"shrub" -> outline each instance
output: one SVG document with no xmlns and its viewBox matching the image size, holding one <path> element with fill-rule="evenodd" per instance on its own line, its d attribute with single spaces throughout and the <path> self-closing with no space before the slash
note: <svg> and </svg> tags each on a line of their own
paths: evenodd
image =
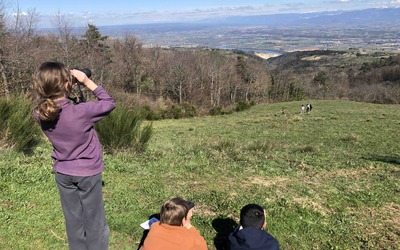
<svg viewBox="0 0 400 250">
<path fill-rule="evenodd" d="M 22 96 L 17 96 L 9 100 L 2 100 L 0 103 L 0 115 L 3 122 L 0 126 L 0 130 L 6 137 L 5 141 L 9 146 L 13 146 L 17 151 L 22 152 L 29 153 L 33 147 L 37 145 L 39 141 L 40 128 L 39 127 L 34 120 L 31 114 L 33 109 L 33 107 L 29 100 Z"/>
<path fill-rule="evenodd" d="M 197 113 L 195 106 L 192 105 L 188 103 L 184 103 L 180 105 L 176 105 L 174 104 L 170 106 L 169 106 L 165 109 L 160 109 L 160 116 L 164 119 L 177 119 L 191 117 L 195 117 Z"/>
<path fill-rule="evenodd" d="M 209 114 L 213 116 L 218 115 L 222 114 L 221 113 L 222 107 L 220 106 L 216 107 L 212 107 L 209 111 Z"/>
<path fill-rule="evenodd" d="M 144 119 L 153 121 L 161 119 L 160 115 L 157 112 L 153 111 L 149 105 L 145 105 L 145 106 L 140 107 L 140 112 L 142 112 Z"/>
<path fill-rule="evenodd" d="M 145 150 L 146 146 L 152 135 L 152 124 L 150 123 L 143 127 L 142 126 L 144 119 L 142 112 L 134 112 L 122 107 L 118 107 L 105 118 L 96 125 L 96 129 L 100 140 L 105 149 L 109 153 L 113 153 L 118 150 L 131 149 L 137 152 L 141 152 Z"/>
<path fill-rule="evenodd" d="M 143 152 L 147 147 L 149 140 L 150 140 L 153 133 L 152 124 L 150 123 L 146 125 L 140 130 L 140 132 L 138 138 L 138 142 L 135 146 L 135 150 L 138 152 Z"/>
<path fill-rule="evenodd" d="M 216 107 L 214 107 L 209 110 L 209 114 L 213 116 L 220 115 L 224 115 L 231 114 L 233 111 L 222 107 L 220 106 Z"/>
<path fill-rule="evenodd" d="M 181 107 L 178 105 L 173 105 L 168 109 L 167 114 L 169 114 L 168 118 L 171 118 L 178 119 L 183 117 L 183 111 L 182 107 Z"/>
<path fill-rule="evenodd" d="M 9 118 L 11 114 L 11 106 L 10 102 L 9 102 L 5 99 L 1 99 L 0 102 L 0 117 L 2 122 L 0 122 L 0 132 L 3 132 L 7 127 Z"/>
<path fill-rule="evenodd" d="M 195 117 L 197 113 L 196 111 L 196 107 L 193 105 L 189 103 L 183 103 L 181 106 L 183 110 L 183 117 Z"/>
<path fill-rule="evenodd" d="M 251 105 L 251 104 L 245 101 L 240 101 L 237 103 L 236 110 L 235 108 L 236 112 L 238 112 L 243 111 L 249 109 L 250 109 Z"/>
</svg>

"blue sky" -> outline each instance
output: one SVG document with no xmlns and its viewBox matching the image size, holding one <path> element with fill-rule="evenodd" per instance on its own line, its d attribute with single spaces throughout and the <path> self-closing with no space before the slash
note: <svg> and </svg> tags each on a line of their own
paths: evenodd
<svg viewBox="0 0 400 250">
<path fill-rule="evenodd" d="M 40 15 L 40 21 L 39 26 L 51 26 L 50 21 L 57 13 L 62 14 L 76 26 L 82 26 L 88 23 L 94 24 L 98 26 L 105 25 L 130 24 L 162 22 L 171 22 L 201 19 L 211 17 L 234 15 L 248 15 L 265 14 L 288 13 L 301 13 L 323 11 L 375 8 L 400 7 L 400 0 L 201 0 L 197 1 L 185 0 L 143 0 L 139 1 L 131 0 L 69 0 L 65 1 L 49 0 L 0 0 L 0 1 L 6 4 L 7 13 L 12 13 L 18 10 L 22 13 L 34 10 Z"/>
</svg>

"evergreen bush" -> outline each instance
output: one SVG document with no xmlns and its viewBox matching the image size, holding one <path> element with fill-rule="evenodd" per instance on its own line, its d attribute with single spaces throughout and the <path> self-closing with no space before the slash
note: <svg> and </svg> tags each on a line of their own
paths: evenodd
<svg viewBox="0 0 400 250">
<path fill-rule="evenodd" d="M 180 106 L 176 105 L 172 105 L 170 106 L 164 107 L 160 107 L 159 110 L 160 117 L 163 119 L 178 119 L 182 117 L 182 110 Z"/>
<path fill-rule="evenodd" d="M 183 117 L 195 117 L 197 113 L 196 108 L 195 106 L 189 103 L 183 103 L 181 106 L 181 107 L 183 110 Z"/>
<path fill-rule="evenodd" d="M 187 118 L 194 117 L 197 115 L 197 111 L 195 106 L 189 103 L 183 103 L 179 105 L 173 104 L 165 108 L 160 108 L 159 111 L 159 117 L 163 119 L 174 119 Z"/>
<path fill-rule="evenodd" d="M 225 115 L 232 114 L 233 111 L 229 109 L 224 108 L 221 106 L 216 106 L 218 107 L 213 107 L 209 110 L 209 114 L 212 116 L 221 115 Z"/>
<path fill-rule="evenodd" d="M 142 127 L 143 122 L 144 120 L 143 113 L 139 111 L 134 112 L 122 107 L 118 107 L 96 125 L 96 130 L 99 136 L 99 138 L 107 153 L 113 153 L 119 150 L 133 149 L 134 151 L 139 152 L 144 151 L 152 134 L 152 124 L 150 123 Z"/>
<path fill-rule="evenodd" d="M 0 99 L 0 118 L 2 122 L 0 122 L 0 132 L 4 132 L 4 131 L 7 127 L 8 121 L 11 114 L 11 104 L 4 98 L 2 99 Z"/>
<path fill-rule="evenodd" d="M 171 106 L 170 107 L 168 111 L 169 117 L 170 118 L 178 119 L 183 117 L 183 110 L 181 106 L 177 105 L 173 105 Z"/>
<path fill-rule="evenodd" d="M 142 112 L 144 119 L 152 121 L 161 119 L 160 114 L 156 113 L 158 112 L 153 111 L 149 105 L 145 105 L 145 106 L 140 107 L 140 112 Z"/>
<path fill-rule="evenodd" d="M 0 115 L 3 122 L 0 126 L 0 130 L 6 137 L 5 141 L 8 145 L 6 146 L 12 146 L 16 151 L 28 153 L 31 152 L 32 148 L 38 144 L 39 140 L 40 129 L 34 120 L 31 114 L 32 114 L 33 107 L 31 103 L 28 99 L 23 96 L 17 96 L 9 100 L 2 100 L 0 103 Z"/>
<path fill-rule="evenodd" d="M 245 101 L 239 101 L 236 106 L 236 112 L 244 111 L 245 110 L 250 109 L 251 106 L 250 103 L 249 103 Z"/>
</svg>

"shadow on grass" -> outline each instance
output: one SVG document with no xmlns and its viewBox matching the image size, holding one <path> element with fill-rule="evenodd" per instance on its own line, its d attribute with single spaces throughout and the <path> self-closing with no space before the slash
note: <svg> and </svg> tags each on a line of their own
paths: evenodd
<svg viewBox="0 0 400 250">
<path fill-rule="evenodd" d="M 371 155 L 373 156 L 363 157 L 363 159 L 374 161 L 377 161 L 387 163 L 398 165 L 400 165 L 400 157 L 398 156 L 385 156 Z"/>
<path fill-rule="evenodd" d="M 235 229 L 238 225 L 235 221 L 229 218 L 217 218 L 212 221 L 212 225 L 214 229 L 215 229 L 217 233 L 214 239 L 214 244 L 217 250 L 229 250 L 230 248 L 228 238 L 229 234 L 235 230 Z"/>
</svg>

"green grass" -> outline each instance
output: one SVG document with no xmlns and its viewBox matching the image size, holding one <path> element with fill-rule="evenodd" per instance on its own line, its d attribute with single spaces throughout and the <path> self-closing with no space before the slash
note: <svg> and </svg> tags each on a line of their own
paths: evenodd
<svg viewBox="0 0 400 250">
<path fill-rule="evenodd" d="M 158 212 L 163 201 L 177 195 L 193 200 L 197 207 L 192 221 L 205 238 L 210 249 L 216 249 L 214 242 L 219 245 L 228 231 L 236 225 L 240 208 L 247 203 L 259 203 L 267 208 L 267 230 L 279 240 L 282 249 L 396 249 L 400 241 L 400 155 L 399 150 L 400 112 L 399 105 L 383 105 L 338 101 L 311 101 L 315 109 L 309 114 L 300 115 L 300 106 L 310 101 L 252 106 L 250 110 L 230 115 L 176 120 L 153 121 L 153 134 L 146 152 L 140 155 L 124 153 L 105 155 L 104 196 L 108 223 L 111 229 L 110 249 L 136 249 L 144 231 L 138 226 L 151 215 Z M 57 191 L 51 172 L 50 145 L 42 143 L 31 156 L 5 151 L 0 152 L 0 249 L 68 249 L 62 213 Z M 286 109 L 286 117 L 280 114 L 283 105 Z"/>
</svg>

